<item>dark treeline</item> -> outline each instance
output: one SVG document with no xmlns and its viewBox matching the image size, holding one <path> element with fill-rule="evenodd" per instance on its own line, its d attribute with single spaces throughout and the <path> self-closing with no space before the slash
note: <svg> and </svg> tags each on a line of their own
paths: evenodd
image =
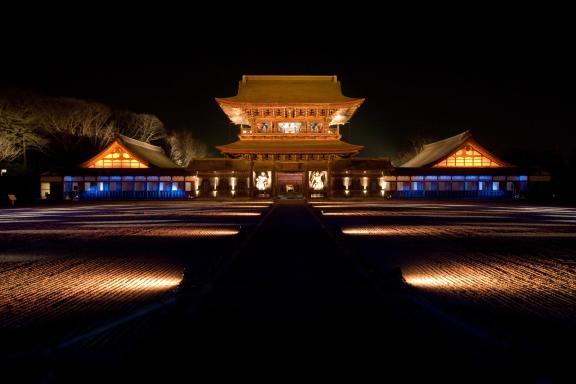
<svg viewBox="0 0 576 384">
<path fill-rule="evenodd" d="M 169 130 L 158 117 L 151 114 L 114 110 L 99 102 L 63 97 L 47 97 L 32 93 L 17 91 L 3 91 L 0 95 L 0 161 L 15 173 L 33 173 L 53 167 L 70 167 L 83 162 L 103 149 L 113 141 L 117 135 L 124 135 L 145 142 L 163 147 L 175 163 L 186 167 L 192 158 L 203 157 L 207 154 L 207 146 L 194 138 L 189 130 Z"/>
</svg>

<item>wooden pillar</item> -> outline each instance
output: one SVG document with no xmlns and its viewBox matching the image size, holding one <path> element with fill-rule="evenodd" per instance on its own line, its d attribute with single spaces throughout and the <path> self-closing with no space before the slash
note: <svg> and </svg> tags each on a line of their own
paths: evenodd
<svg viewBox="0 0 576 384">
<path fill-rule="evenodd" d="M 305 200 L 308 200 L 309 198 L 309 161 L 306 161 L 305 163 L 303 175 L 303 193 Z"/>
<path fill-rule="evenodd" d="M 272 183 L 272 187 L 271 191 L 272 195 L 271 197 L 275 199 L 277 196 L 277 179 L 276 160 L 276 154 L 273 154 L 272 171 L 271 178 Z"/>
<path fill-rule="evenodd" d="M 326 193 L 326 197 L 329 198 L 332 196 L 332 177 L 331 173 L 332 167 L 332 155 L 327 155 L 329 156 L 327 164 L 327 177 L 326 184 L 327 188 Z"/>
<path fill-rule="evenodd" d="M 253 191 L 253 172 L 254 168 L 253 159 L 252 155 L 248 155 L 250 156 L 250 168 L 248 188 L 249 198 L 252 199 L 254 194 Z"/>
</svg>

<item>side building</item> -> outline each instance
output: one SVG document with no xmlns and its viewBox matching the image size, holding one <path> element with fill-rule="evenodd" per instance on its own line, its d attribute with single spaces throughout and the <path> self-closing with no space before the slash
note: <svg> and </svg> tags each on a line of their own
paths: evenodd
<svg viewBox="0 0 576 384">
<path fill-rule="evenodd" d="M 42 199 L 89 200 L 120 200 L 143 199 L 181 199 L 187 197 L 186 189 L 193 191 L 194 178 L 183 169 L 172 162 L 165 154 L 162 148 L 124 136 L 120 135 L 106 148 L 97 155 L 78 166 L 67 169 L 44 173 L 41 177 L 40 195 Z"/>
<path fill-rule="evenodd" d="M 525 196 L 528 191 L 529 182 L 536 183 L 543 181 L 549 181 L 549 176 L 529 176 L 527 172 L 501 159 L 489 151 L 474 139 L 468 130 L 452 137 L 425 145 L 414 157 L 395 169 L 393 173 L 385 178 L 387 182 L 386 189 L 391 196 L 407 198 L 511 198 Z"/>
</svg>

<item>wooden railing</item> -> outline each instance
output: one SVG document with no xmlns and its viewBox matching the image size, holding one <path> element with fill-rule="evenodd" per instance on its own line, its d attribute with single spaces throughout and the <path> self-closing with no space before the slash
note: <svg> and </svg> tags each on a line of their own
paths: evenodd
<svg viewBox="0 0 576 384">
<path fill-rule="evenodd" d="M 242 140 L 283 140 L 287 139 L 294 140 L 339 140 L 341 136 L 337 132 L 327 133 L 284 133 L 277 132 L 273 133 L 241 133 L 238 137 Z"/>
</svg>

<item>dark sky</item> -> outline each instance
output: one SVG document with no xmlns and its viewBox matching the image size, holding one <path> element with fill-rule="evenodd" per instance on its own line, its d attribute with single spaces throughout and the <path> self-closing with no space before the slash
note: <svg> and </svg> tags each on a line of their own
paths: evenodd
<svg viewBox="0 0 576 384">
<path fill-rule="evenodd" d="M 197 35 L 189 39 L 181 39 L 165 44 L 161 38 L 148 42 L 123 40 L 88 47 L 60 40 L 55 47 L 38 46 L 1 64 L 0 86 L 29 89 L 45 95 L 74 97 L 96 100 L 115 108 L 158 115 L 170 129 L 188 129 L 211 147 L 233 141 L 236 131 L 216 104 L 214 97 L 234 96 L 241 74 L 338 74 L 345 96 L 364 97 L 366 101 L 343 131 L 346 140 L 365 146 L 365 156 L 391 156 L 409 145 L 411 136 L 439 139 L 470 129 L 481 143 L 506 158 L 521 161 L 519 152 L 531 156 L 539 150 L 559 150 L 566 155 L 574 152 L 575 59 L 564 50 L 550 49 L 546 40 L 527 40 L 481 41 L 435 39 L 389 38 L 355 44 L 352 40 L 336 45 L 317 40 L 266 42 L 257 40 L 221 41 L 215 38 L 207 42 Z"/>
</svg>

